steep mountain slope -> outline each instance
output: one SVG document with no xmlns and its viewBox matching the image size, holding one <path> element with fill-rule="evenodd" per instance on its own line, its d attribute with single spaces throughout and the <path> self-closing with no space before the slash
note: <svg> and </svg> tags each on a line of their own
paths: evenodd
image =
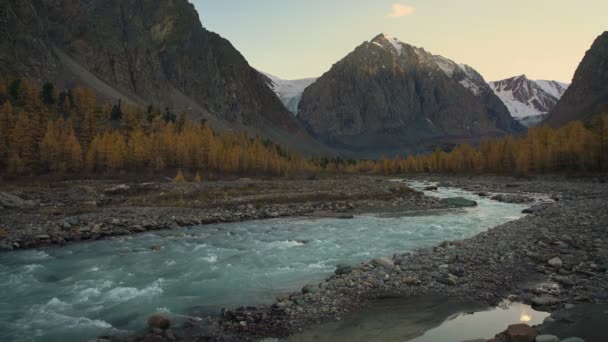
<svg viewBox="0 0 608 342">
<path fill-rule="evenodd" d="M 0 74 L 31 78 L 41 81 L 51 80 L 62 86 L 88 86 L 94 88 L 99 96 L 171 107 L 176 112 L 185 111 L 195 118 L 204 118 L 218 128 L 245 130 L 271 138 L 278 142 L 305 149 L 310 145 L 312 151 L 318 147 L 268 87 L 266 78 L 250 67 L 245 59 L 227 40 L 203 28 L 194 6 L 186 0 L 0 0 Z"/>
<path fill-rule="evenodd" d="M 304 91 L 298 117 L 314 135 L 331 146 L 352 151 L 361 155 L 370 155 L 422 151 L 427 151 L 442 143 L 450 144 L 465 141 L 474 141 L 484 136 L 496 136 L 523 130 L 522 126 L 512 119 L 507 109 L 480 75 L 472 68 L 399 41 L 382 33 L 369 42 L 365 42 L 336 64 L 326 73 Z"/>
<path fill-rule="evenodd" d="M 598 114 L 608 113 L 608 31 L 606 31 L 595 40 L 591 48 L 586 52 L 585 56 L 576 71 L 571 84 L 555 107 L 550 113 L 546 121 L 549 124 L 553 126 L 560 126 L 574 120 L 587 120 Z"/>
<path fill-rule="evenodd" d="M 512 116 L 526 126 L 535 124 L 541 122 L 548 112 L 552 110 L 569 85 L 557 81 L 535 80 L 529 80 L 526 75 L 522 75 L 498 81 L 488 82 L 491 88 L 507 107 Z"/>
<path fill-rule="evenodd" d="M 269 74 L 263 73 L 269 80 L 268 84 L 289 111 L 296 115 L 298 114 L 298 106 L 302 96 L 303 91 L 309 86 L 316 81 L 317 78 L 310 78 L 291 80 L 285 80 Z"/>
</svg>

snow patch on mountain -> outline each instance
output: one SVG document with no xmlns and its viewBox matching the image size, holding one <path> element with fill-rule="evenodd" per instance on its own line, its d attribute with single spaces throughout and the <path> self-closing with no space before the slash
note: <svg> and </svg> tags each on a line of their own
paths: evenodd
<svg viewBox="0 0 608 342">
<path fill-rule="evenodd" d="M 398 39 L 385 34 L 384 35 L 385 39 L 394 47 L 397 52 L 398 56 L 402 54 L 403 46 L 404 43 L 403 43 L 399 40 Z"/>
<path fill-rule="evenodd" d="M 403 56 L 405 47 L 412 49 L 418 58 L 419 63 L 435 66 L 440 70 L 448 77 L 453 79 L 476 96 L 481 96 L 485 91 L 490 92 L 488 86 L 482 76 L 469 66 L 457 63 L 449 59 L 439 55 L 434 55 L 423 48 L 413 46 L 405 43 L 396 38 L 386 34 L 381 34 L 373 39 L 371 43 L 393 53 L 396 52 L 399 57 Z"/>
<path fill-rule="evenodd" d="M 521 75 L 503 80 L 490 82 L 489 86 L 502 101 L 508 109 L 512 116 L 525 125 L 531 125 L 539 123 L 546 114 L 551 111 L 566 90 L 569 85 L 557 81 L 539 80 L 530 80 L 525 75 Z"/>
<path fill-rule="evenodd" d="M 535 80 L 534 82 L 546 92 L 560 100 L 561 97 L 569 86 L 569 84 L 564 83 L 556 81 L 542 80 Z"/>
<path fill-rule="evenodd" d="M 306 88 L 315 82 L 318 78 L 310 78 L 291 80 L 285 80 L 267 73 L 262 72 L 270 81 L 269 86 L 277 95 L 281 101 L 289 111 L 296 115 L 298 114 L 298 106 L 303 93 Z"/>
<path fill-rule="evenodd" d="M 471 91 L 474 95 L 478 96 L 481 94 L 482 90 L 479 85 L 474 82 L 470 79 L 469 78 L 465 78 L 458 82 L 460 83 L 460 84 Z"/>
</svg>

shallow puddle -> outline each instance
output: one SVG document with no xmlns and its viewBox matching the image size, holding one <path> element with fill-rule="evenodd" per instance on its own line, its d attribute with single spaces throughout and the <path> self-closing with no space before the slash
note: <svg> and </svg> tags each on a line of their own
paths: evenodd
<svg viewBox="0 0 608 342">
<path fill-rule="evenodd" d="M 343 320 L 312 327 L 303 333 L 291 337 L 286 341 L 293 342 L 306 342 L 313 341 L 320 342 L 351 341 L 355 342 L 372 341 L 381 341 L 385 342 L 396 341 L 427 342 L 460 341 L 479 338 L 492 338 L 497 333 L 504 330 L 508 325 L 522 322 L 531 325 L 540 324 L 549 314 L 532 310 L 529 306 L 519 303 L 504 303 L 498 307 L 489 309 L 484 305 L 476 301 L 432 296 L 413 298 L 388 298 L 379 300 L 366 309 L 347 317 Z"/>
</svg>

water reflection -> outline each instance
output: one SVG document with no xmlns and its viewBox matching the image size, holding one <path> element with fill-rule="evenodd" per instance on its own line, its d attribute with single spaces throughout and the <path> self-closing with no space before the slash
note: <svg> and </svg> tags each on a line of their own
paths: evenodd
<svg viewBox="0 0 608 342">
<path fill-rule="evenodd" d="M 508 325 L 523 322 L 532 325 L 541 323 L 548 313 L 535 311 L 528 306 L 520 303 L 512 303 L 506 302 L 495 308 L 489 309 L 484 305 L 474 301 L 434 296 L 427 296 L 415 298 L 392 298 L 380 300 L 365 310 L 354 314 L 339 322 L 328 323 L 312 327 L 307 331 L 295 336 L 290 337 L 287 341 L 294 342 L 377 341 L 402 341 L 421 342 L 460 341 L 479 338 L 492 338 L 497 333 L 504 330 Z"/>
</svg>

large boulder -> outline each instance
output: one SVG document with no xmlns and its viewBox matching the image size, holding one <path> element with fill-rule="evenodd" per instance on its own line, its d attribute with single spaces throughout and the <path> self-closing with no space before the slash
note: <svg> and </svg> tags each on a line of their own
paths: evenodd
<svg viewBox="0 0 608 342">
<path fill-rule="evenodd" d="M 509 326 L 506 331 L 496 336 L 499 340 L 501 337 L 507 342 L 534 342 L 538 334 L 533 328 L 526 324 L 515 324 Z"/>
<path fill-rule="evenodd" d="M 388 269 L 392 269 L 395 266 L 393 261 L 389 259 L 385 258 L 376 258 L 371 261 L 372 265 L 376 267 L 380 267 Z"/>
<path fill-rule="evenodd" d="M 167 330 L 171 327 L 171 323 L 170 319 L 165 316 L 157 314 L 149 317 L 148 322 L 148 326 L 150 330 L 157 329 L 164 330 L 162 331 Z"/>
<path fill-rule="evenodd" d="M 452 198 L 445 198 L 441 200 L 442 203 L 453 206 L 460 207 L 476 207 L 478 202 L 461 197 L 454 197 Z"/>
</svg>

